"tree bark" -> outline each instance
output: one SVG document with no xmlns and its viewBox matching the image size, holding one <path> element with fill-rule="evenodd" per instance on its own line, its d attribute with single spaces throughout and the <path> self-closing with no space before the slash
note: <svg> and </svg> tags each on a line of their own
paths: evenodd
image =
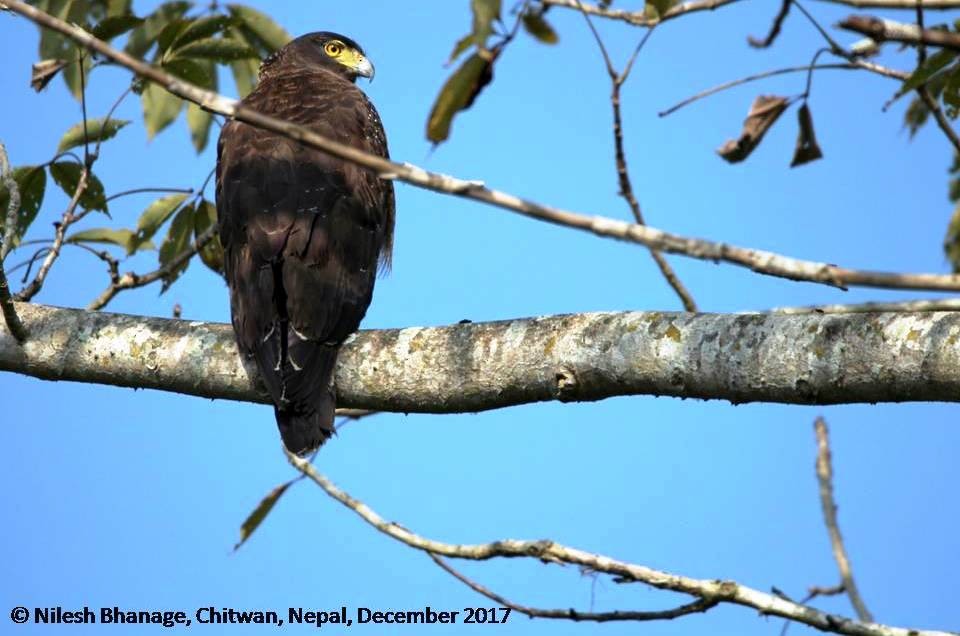
<svg viewBox="0 0 960 636">
<path fill-rule="evenodd" d="M 471 412 L 548 400 L 587 401 L 622 395 L 665 395 L 746 402 L 755 401 L 806 404 L 915 401 L 960 401 L 960 312 L 820 314 L 691 314 L 656 312 L 578 314 L 436 327 L 361 331 L 344 346 L 336 376 L 339 406 L 401 412 Z M 67 380 L 170 391 L 205 397 L 257 402 L 268 402 L 253 365 L 240 359 L 229 325 L 64 309 L 28 303 L 14 304 L 31 337 L 21 346 L 4 327 L 0 332 L 0 369 L 50 380 Z"/>
</svg>

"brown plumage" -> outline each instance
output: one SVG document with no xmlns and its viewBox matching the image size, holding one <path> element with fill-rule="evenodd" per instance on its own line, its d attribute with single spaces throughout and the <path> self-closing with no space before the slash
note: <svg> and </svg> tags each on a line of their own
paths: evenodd
<svg viewBox="0 0 960 636">
<path fill-rule="evenodd" d="M 233 120 L 223 127 L 218 144 L 217 206 L 220 237 L 225 250 L 225 270 L 230 289 L 232 320 L 240 352 L 254 359 L 274 403 L 281 438 L 289 451 L 302 455 L 320 446 L 333 432 L 334 402 L 333 373 L 340 345 L 358 328 L 370 302 L 379 265 L 389 265 L 395 211 L 393 184 L 361 168 L 273 133 Z M 297 38 L 262 64 L 258 86 L 242 102 L 251 109 L 307 127 L 319 134 L 387 158 L 387 142 L 378 113 L 354 82 L 358 75 L 372 76 L 372 69 L 359 46 L 347 38 L 331 33 L 314 33 Z"/>
</svg>

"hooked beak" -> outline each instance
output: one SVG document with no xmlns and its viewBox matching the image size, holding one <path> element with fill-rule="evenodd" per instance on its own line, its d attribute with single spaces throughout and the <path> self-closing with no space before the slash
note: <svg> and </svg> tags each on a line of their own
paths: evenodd
<svg viewBox="0 0 960 636">
<path fill-rule="evenodd" d="M 374 77 L 375 71 L 374 67 L 370 61 L 365 57 L 360 57 L 355 68 L 355 71 L 358 76 L 367 78 L 372 82 Z"/>
</svg>

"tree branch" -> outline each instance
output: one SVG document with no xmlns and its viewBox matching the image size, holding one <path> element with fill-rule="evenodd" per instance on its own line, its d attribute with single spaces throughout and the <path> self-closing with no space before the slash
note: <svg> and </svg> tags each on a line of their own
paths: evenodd
<svg viewBox="0 0 960 636">
<path fill-rule="evenodd" d="M 671 620 L 694 613 L 703 613 L 719 604 L 719 600 L 715 599 L 708 600 L 700 599 L 668 610 L 654 611 L 619 610 L 603 612 L 585 612 L 572 609 L 543 609 L 518 604 L 511 601 L 474 581 L 457 570 L 435 554 L 428 552 L 428 556 L 442 569 L 478 593 L 502 605 L 533 618 L 567 619 L 577 622 L 584 621 L 598 622 Z"/>
<path fill-rule="evenodd" d="M 0 238 L 0 306 L 7 328 L 17 341 L 21 343 L 26 339 L 27 333 L 14 307 L 10 289 L 4 268 L 4 260 L 12 242 L 17 223 L 17 214 L 20 208 L 20 193 L 12 172 L 5 146 L 0 141 L 0 179 L 8 194 L 8 203 L 7 210 L 0 210 L 0 214 L 5 214 L 4 230 Z"/>
<path fill-rule="evenodd" d="M 585 215 L 547 206 L 506 193 L 487 188 L 480 183 L 429 172 L 410 164 L 399 164 L 334 141 L 291 123 L 250 110 L 235 101 L 185 82 L 109 46 L 78 27 L 70 25 L 19 0 L 4 0 L 10 9 L 45 27 L 53 29 L 139 75 L 161 85 L 173 94 L 198 104 L 205 109 L 272 131 L 376 172 L 383 178 L 400 180 L 425 189 L 479 201 L 544 221 L 588 231 L 600 236 L 637 243 L 665 252 L 676 253 L 703 260 L 723 261 L 747 267 L 757 272 L 790 279 L 810 281 L 841 287 L 856 285 L 878 287 L 951 291 L 960 290 L 960 275 L 906 274 L 850 270 L 827 264 L 789 258 L 774 253 L 670 234 L 654 228 L 603 217 Z"/>
<path fill-rule="evenodd" d="M 841 577 L 843 588 L 850 600 L 860 620 L 866 622 L 872 622 L 873 618 L 862 598 L 854 580 L 850 563 L 839 528 L 836 512 L 837 508 L 833 494 L 833 475 L 827 425 L 822 417 L 818 417 L 814 424 L 818 450 L 817 459 L 815 464 L 824 519 L 830 539 L 832 549 Z"/>
<path fill-rule="evenodd" d="M 913 24 L 906 24 L 878 18 L 871 16 L 850 16 L 836 25 L 840 28 L 865 35 L 879 42 L 894 41 L 914 45 L 927 45 L 960 51 L 960 34 L 938 29 L 922 29 Z M 915 8 L 916 3 L 912 3 L 911 8 Z"/>
<path fill-rule="evenodd" d="M 771 312 L 786 314 L 807 314 L 812 313 L 831 314 L 877 312 L 929 312 L 960 311 L 960 298 L 939 298 L 935 299 L 927 299 L 900 301 L 875 301 L 856 304 L 841 304 L 810 306 L 786 307 L 774 308 Z"/>
<path fill-rule="evenodd" d="M 308 461 L 287 452 L 287 458 L 293 466 L 319 486 L 330 496 L 353 511 L 374 528 L 405 545 L 431 554 L 461 559 L 482 561 L 498 558 L 531 558 L 547 563 L 576 565 L 595 572 L 610 574 L 622 582 L 640 582 L 655 588 L 691 595 L 708 602 L 729 603 L 757 609 L 763 614 L 784 617 L 828 632 L 858 636 L 947 636 L 947 632 L 921 631 L 864 622 L 822 612 L 812 607 L 801 605 L 775 595 L 762 592 L 729 580 L 690 578 L 566 546 L 550 540 L 527 541 L 510 539 L 471 545 L 447 543 L 429 539 L 414 533 L 394 522 L 388 522 L 368 506 L 337 487 Z"/>
<path fill-rule="evenodd" d="M 806 315 L 627 312 L 579 314 L 440 327 L 362 331 L 343 347 L 336 375 L 337 401 L 342 407 L 399 412 L 445 413 L 478 411 L 543 401 L 592 401 L 620 395 L 663 395 L 747 402 L 756 401 L 805 404 L 917 401 L 960 401 L 960 313 L 932 313 Z M 253 365 L 243 366 L 229 325 L 61 309 L 26 303 L 14 304 L 31 338 L 21 347 L 4 327 L 0 332 L 0 369 L 34 377 L 156 389 L 206 397 L 268 403 Z"/>
<path fill-rule="evenodd" d="M 689 13 L 715 9 L 739 1 L 737 0 L 696 0 L 676 5 L 668 10 L 659 18 L 650 17 L 644 10 L 634 11 L 620 9 L 604 8 L 588 3 L 582 3 L 577 0 L 540 0 L 544 6 L 556 6 L 578 10 L 582 10 L 587 14 L 594 16 L 622 21 L 635 26 L 650 27 Z"/>
</svg>

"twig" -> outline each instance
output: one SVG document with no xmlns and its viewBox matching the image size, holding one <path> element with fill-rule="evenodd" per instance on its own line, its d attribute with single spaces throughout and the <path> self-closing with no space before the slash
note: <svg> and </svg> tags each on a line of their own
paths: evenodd
<svg viewBox="0 0 960 636">
<path fill-rule="evenodd" d="M 581 621 L 604 622 L 633 620 L 638 621 L 669 620 L 690 614 L 706 612 L 717 605 L 720 601 L 699 599 L 690 603 L 667 610 L 657 611 L 644 611 L 620 610 L 605 612 L 584 612 L 572 609 L 543 609 L 518 604 L 511 601 L 474 581 L 451 566 L 445 561 L 433 553 L 428 553 L 429 557 L 441 568 L 478 593 L 502 605 L 533 618 L 567 619 L 577 622 Z"/>
<path fill-rule="evenodd" d="M 819 1 L 862 8 L 897 9 L 911 10 L 915 8 L 917 4 L 917 0 L 821 0 Z M 921 0 L 924 9 L 931 10 L 947 10 L 960 8 L 960 0 Z"/>
<path fill-rule="evenodd" d="M 823 596 L 833 596 L 841 594 L 845 592 L 843 582 L 834 586 L 825 587 L 823 586 L 811 586 L 808 591 L 805 597 L 801 600 L 801 604 L 806 604 L 818 597 Z M 790 626 L 794 623 L 786 619 L 780 633 L 780 636 L 786 636 Z"/>
<path fill-rule="evenodd" d="M 615 161 L 620 193 L 629 206 L 637 224 L 646 225 L 639 202 L 634 193 L 625 155 L 621 109 L 621 88 L 628 79 L 638 55 L 654 31 L 653 27 L 649 28 L 639 41 L 622 72 L 617 72 L 600 35 L 587 12 L 581 12 L 601 52 L 611 84 L 611 93 L 610 100 L 613 113 L 613 131 L 615 146 Z M 697 312 L 697 306 L 692 296 L 660 251 L 652 248 L 649 252 L 665 279 L 678 296 L 686 311 Z"/>
<path fill-rule="evenodd" d="M 879 42 L 888 41 L 894 41 L 912 45 L 926 45 L 960 51 L 960 34 L 940 29 L 921 29 L 917 25 L 901 23 L 869 16 L 850 16 L 837 24 L 839 28 L 856 32 L 869 37 Z M 914 2 L 911 7 L 915 6 Z"/>
<path fill-rule="evenodd" d="M 103 127 L 105 128 L 111 119 L 114 112 L 128 95 L 132 92 L 133 88 L 132 85 L 125 89 L 110 108 L 104 120 Z M 98 140 L 94 152 L 94 156 L 98 158 L 100 151 L 101 145 L 104 140 L 103 135 Z"/>
<path fill-rule="evenodd" d="M 685 14 L 708 10 L 713 10 L 732 3 L 739 0 L 696 0 L 674 6 L 658 18 L 652 18 L 644 11 L 631 11 L 619 9 L 604 8 L 588 3 L 582 3 L 578 0 L 540 0 L 544 6 L 554 6 L 580 10 L 582 4 L 582 10 L 589 15 L 622 21 L 632 25 L 646 27 L 653 26 Z"/>
<path fill-rule="evenodd" d="M 864 622 L 872 622 L 873 618 L 861 596 L 854 580 L 849 560 L 838 525 L 833 489 L 833 478 L 827 426 L 823 418 L 818 416 L 814 424 L 818 449 L 816 468 L 822 509 L 834 556 L 837 563 L 844 589 L 860 620 Z"/>
<path fill-rule="evenodd" d="M 882 302 L 868 302 L 857 304 L 838 304 L 814 306 L 786 307 L 775 308 L 770 312 L 782 314 L 807 314 L 811 313 L 830 314 L 860 313 L 871 312 L 926 312 L 949 311 L 960 311 L 960 298 L 939 298 L 934 299 Z"/>
<path fill-rule="evenodd" d="M 12 243 L 17 221 L 17 217 L 20 206 L 20 193 L 12 172 L 5 146 L 0 141 L 0 179 L 7 191 L 8 200 L 3 233 L 0 237 L 0 304 L 6 325 L 18 343 L 24 342 L 27 337 L 27 333 L 15 309 L 3 262 L 8 250 L 8 245 Z"/>
<path fill-rule="evenodd" d="M 784 74 L 807 72 L 811 69 L 810 65 L 804 65 L 770 70 L 720 84 L 691 96 L 658 113 L 658 117 L 665 117 L 699 100 L 729 89 L 752 82 Z M 813 66 L 813 70 L 860 70 L 857 65 L 849 63 L 833 63 Z"/>
<path fill-rule="evenodd" d="M 117 278 L 113 278 L 107 288 L 96 298 L 88 304 L 87 309 L 92 311 L 102 309 L 118 294 L 122 291 L 142 287 L 150 284 L 165 277 L 188 261 L 216 235 L 217 229 L 216 225 L 211 225 L 186 249 L 163 266 L 146 274 L 140 275 L 133 272 L 127 272 Z M 111 270 L 112 275 L 116 270 Z"/>
<path fill-rule="evenodd" d="M 748 43 L 755 48 L 767 48 L 771 46 L 781 31 L 783 23 L 788 14 L 793 0 L 783 0 L 780 9 L 775 17 L 767 35 L 762 40 L 748 35 Z"/>
<path fill-rule="evenodd" d="M 933 117 L 939 127 L 953 147 L 955 152 L 960 153 L 960 137 L 950 123 L 937 102 L 925 84 L 917 88 L 917 93 Z"/>
<path fill-rule="evenodd" d="M 323 475 L 307 460 L 285 451 L 289 462 L 332 497 L 382 533 L 412 548 L 440 556 L 470 560 L 488 560 L 498 558 L 532 558 L 545 563 L 577 565 L 596 572 L 609 574 L 623 581 L 644 583 L 658 589 L 683 593 L 713 602 L 735 604 L 756 609 L 765 614 L 779 616 L 812 626 L 823 631 L 859 636 L 945 636 L 946 632 L 921 631 L 864 622 L 822 612 L 812 607 L 801 605 L 778 596 L 753 589 L 730 580 L 698 579 L 670 573 L 569 547 L 550 540 L 528 541 L 509 539 L 480 544 L 454 544 L 437 541 L 418 535 L 396 523 L 387 521 L 365 504 L 339 488 Z"/>
<path fill-rule="evenodd" d="M 76 221 L 82 218 L 83 214 L 75 215 L 76 208 L 88 185 L 89 166 L 83 165 L 75 191 L 56 228 L 54 240 L 46 257 L 33 281 L 13 297 L 19 301 L 27 301 L 33 298 L 41 289 L 51 268 L 58 257 L 62 248 L 67 230 Z"/>
<path fill-rule="evenodd" d="M 827 264 L 789 258 L 774 253 L 670 234 L 654 228 L 603 217 L 585 215 L 547 206 L 506 193 L 487 188 L 480 183 L 429 172 L 411 164 L 399 164 L 334 141 L 295 124 L 259 113 L 222 96 L 183 81 L 113 48 L 76 26 L 70 25 L 19 0 L 4 0 L 9 9 L 41 25 L 57 31 L 143 77 L 159 84 L 175 95 L 198 104 L 206 109 L 285 136 L 301 143 L 374 171 L 382 178 L 397 179 L 425 189 L 476 200 L 547 222 L 588 231 L 600 236 L 633 242 L 666 252 L 677 253 L 703 260 L 723 261 L 740 265 L 761 273 L 796 280 L 813 281 L 840 287 L 856 285 L 877 287 L 960 291 L 960 275 L 884 273 L 845 269 Z"/>
<path fill-rule="evenodd" d="M 188 188 L 169 188 L 147 187 L 142 187 L 128 190 L 113 194 L 106 198 L 106 202 L 122 197 L 135 194 L 146 193 L 174 193 L 193 194 L 195 190 Z"/>
</svg>

